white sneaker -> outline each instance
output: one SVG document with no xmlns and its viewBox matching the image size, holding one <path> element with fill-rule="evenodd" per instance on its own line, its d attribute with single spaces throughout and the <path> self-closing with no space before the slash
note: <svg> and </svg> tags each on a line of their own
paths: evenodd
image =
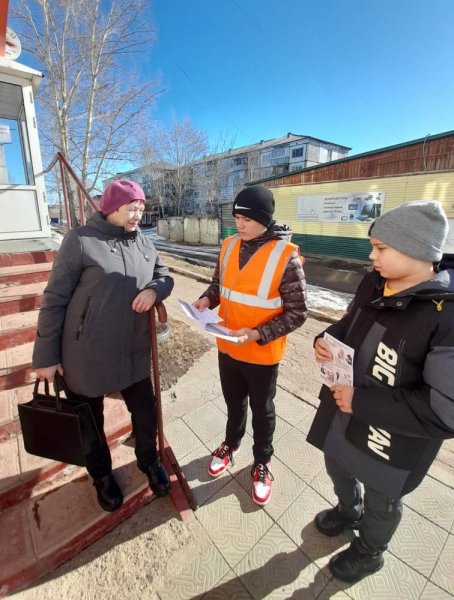
<svg viewBox="0 0 454 600">
<path fill-rule="evenodd" d="M 267 504 L 271 498 L 272 488 L 272 483 L 274 478 L 269 468 L 269 464 L 258 463 L 253 465 L 251 472 L 253 478 L 252 489 L 252 497 L 255 503 L 261 506 L 263 506 Z"/>
<path fill-rule="evenodd" d="M 208 473 L 213 477 L 217 477 L 225 471 L 229 465 L 234 465 L 234 457 L 239 453 L 239 447 L 232 449 L 224 442 L 212 453 L 212 458 L 208 467 Z"/>
</svg>

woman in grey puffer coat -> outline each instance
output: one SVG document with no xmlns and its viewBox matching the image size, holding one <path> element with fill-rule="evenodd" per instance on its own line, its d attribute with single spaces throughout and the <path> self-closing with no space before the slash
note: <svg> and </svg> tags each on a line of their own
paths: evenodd
<svg viewBox="0 0 454 600">
<path fill-rule="evenodd" d="M 134 182 L 120 179 L 107 187 L 101 199 L 100 212 L 94 214 L 85 225 L 67 233 L 56 257 L 40 310 L 32 363 L 38 378 L 52 381 L 57 370 L 64 377 L 74 399 L 89 401 L 103 439 L 96 451 L 87 456 L 87 470 L 93 478 L 101 508 L 111 511 L 121 507 L 123 496 L 112 474 L 112 462 L 103 429 L 103 397 L 110 392 L 121 391 L 131 416 L 136 440 L 136 456 L 139 469 L 147 474 L 152 490 L 159 496 L 167 495 L 170 487 L 168 476 L 157 458 L 155 399 L 150 378 L 151 356 L 148 312 L 153 305 L 162 301 L 172 292 L 173 281 L 151 242 L 137 230 L 145 202 L 143 190 Z"/>
</svg>

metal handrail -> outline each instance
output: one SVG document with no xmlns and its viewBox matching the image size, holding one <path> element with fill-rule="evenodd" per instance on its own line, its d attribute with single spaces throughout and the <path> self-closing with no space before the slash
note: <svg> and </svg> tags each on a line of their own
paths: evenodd
<svg viewBox="0 0 454 600">
<path fill-rule="evenodd" d="M 156 402 L 156 417 L 158 444 L 160 458 L 162 463 L 167 470 L 172 482 L 170 494 L 177 509 L 177 494 L 172 475 L 174 473 L 190 507 L 195 511 L 198 506 L 191 489 L 179 464 L 166 440 L 164 433 L 160 379 L 160 374 L 158 354 L 158 335 L 156 321 L 156 315 L 160 324 L 167 324 L 167 312 L 163 303 L 161 302 L 151 308 L 149 312 L 150 325 L 151 349 L 154 391 Z"/>
<path fill-rule="evenodd" d="M 59 162 L 61 181 L 62 185 L 66 216 L 68 229 L 72 229 L 75 224 L 73 225 L 70 212 L 66 176 L 66 172 L 70 175 L 76 185 L 78 199 L 80 220 L 82 226 L 86 221 L 84 204 L 82 194 L 88 202 L 91 207 L 94 211 L 100 210 L 84 185 L 71 166 L 63 153 L 57 152 L 55 156 L 47 168 L 42 173 L 49 173 L 58 161 Z"/>
</svg>

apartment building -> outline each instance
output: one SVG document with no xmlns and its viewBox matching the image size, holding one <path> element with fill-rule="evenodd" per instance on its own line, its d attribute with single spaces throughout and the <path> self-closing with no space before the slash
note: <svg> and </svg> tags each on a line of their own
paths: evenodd
<svg viewBox="0 0 454 600">
<path fill-rule="evenodd" d="M 249 181 L 285 174 L 312 166 L 346 157 L 351 148 L 309 136 L 299 135 L 289 132 L 284 136 L 225 151 L 207 156 L 191 164 L 189 181 L 183 201 L 184 214 L 207 215 L 219 215 L 219 207 L 232 201 L 237 192 Z M 148 167 L 124 172 L 104 182 L 105 185 L 118 178 L 129 178 L 142 185 L 147 197 L 153 198 L 153 170 Z M 166 165 L 167 172 L 171 174 L 172 166 Z"/>
<path fill-rule="evenodd" d="M 194 163 L 193 168 L 194 174 L 192 194 L 188 199 L 188 210 L 203 213 L 214 205 L 218 206 L 232 201 L 235 195 L 247 182 L 272 176 L 281 175 L 325 162 L 346 157 L 351 148 L 308 136 L 294 134 L 290 132 L 284 136 L 267 140 L 262 140 L 254 144 L 212 155 Z"/>
</svg>

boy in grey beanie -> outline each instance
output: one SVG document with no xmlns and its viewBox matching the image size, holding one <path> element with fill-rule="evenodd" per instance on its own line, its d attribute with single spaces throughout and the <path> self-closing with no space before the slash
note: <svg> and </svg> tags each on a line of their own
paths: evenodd
<svg viewBox="0 0 454 600">
<path fill-rule="evenodd" d="M 444 439 L 454 437 L 454 270 L 437 270 L 448 231 L 448 220 L 440 202 L 407 202 L 377 218 L 369 230 L 374 270 L 363 279 L 345 316 L 325 331 L 354 349 L 354 387 L 335 384 L 330 388 L 323 386 L 319 396 L 321 401 L 307 439 L 324 452 L 326 468 L 339 501 L 336 507 L 319 512 L 315 518 L 316 529 L 328 536 L 336 536 L 346 529 L 358 529 L 358 535 L 347 549 L 330 558 L 329 569 L 338 579 L 352 583 L 382 568 L 384 563 L 383 554 L 399 524 L 402 513 L 402 497 L 412 491 L 420 484 L 437 454 Z M 323 339 L 324 333 L 315 339 L 315 359 L 321 363 L 332 359 L 329 347 Z M 364 485 L 364 496 L 359 482 Z"/>
<path fill-rule="evenodd" d="M 385 213 L 374 221 L 369 230 L 369 236 L 377 238 L 404 254 L 413 258 L 430 262 L 440 262 L 442 255 L 442 248 L 448 232 L 448 220 L 440 202 L 434 201 L 413 201 L 401 205 Z"/>
</svg>

